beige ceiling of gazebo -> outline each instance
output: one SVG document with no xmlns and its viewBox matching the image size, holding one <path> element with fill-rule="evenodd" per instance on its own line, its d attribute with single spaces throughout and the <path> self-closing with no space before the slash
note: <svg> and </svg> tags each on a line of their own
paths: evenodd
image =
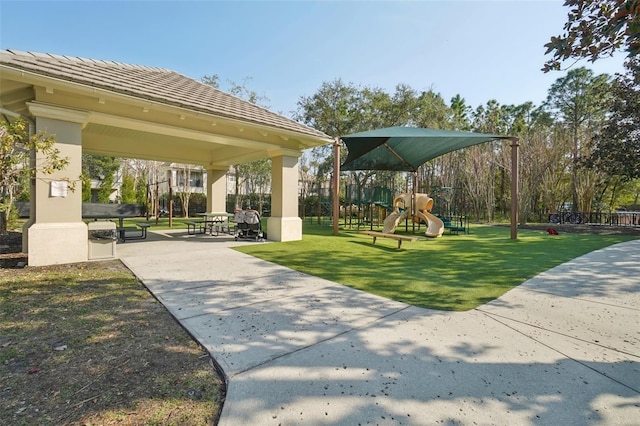
<svg viewBox="0 0 640 426">
<path fill-rule="evenodd" d="M 98 60 L 8 50 L 0 52 L 0 106 L 4 112 L 12 112 L 28 116 L 28 103 L 35 101 L 90 112 L 88 122 L 83 130 L 83 151 L 97 154 L 198 164 L 208 168 L 217 168 L 267 157 L 272 150 L 286 150 L 297 151 L 332 142 L 329 136 L 275 113 L 170 70 Z"/>
</svg>

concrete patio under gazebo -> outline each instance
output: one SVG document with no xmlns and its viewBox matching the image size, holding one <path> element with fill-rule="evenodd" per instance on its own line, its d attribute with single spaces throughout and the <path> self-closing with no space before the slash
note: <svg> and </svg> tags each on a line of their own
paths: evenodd
<svg viewBox="0 0 640 426">
<path fill-rule="evenodd" d="M 297 184 L 298 180 L 298 160 L 303 150 L 333 142 L 331 138 L 323 133 L 170 70 L 98 60 L 8 50 L 0 52 L 0 113 L 12 119 L 22 117 L 31 123 L 34 131 L 55 134 L 57 149 L 71 161 L 65 170 L 49 175 L 38 173 L 31 186 L 31 217 L 24 227 L 23 250 L 29 253 L 29 265 L 36 266 L 87 261 L 88 257 L 87 227 L 81 217 L 81 190 L 59 191 L 59 187 L 80 182 L 82 153 L 203 165 L 207 172 L 207 211 L 224 211 L 226 206 L 225 176 L 228 166 L 268 158 L 272 159 L 272 197 L 271 216 L 268 220 L 269 238 L 276 241 L 301 240 L 302 224 L 298 214 Z"/>
</svg>

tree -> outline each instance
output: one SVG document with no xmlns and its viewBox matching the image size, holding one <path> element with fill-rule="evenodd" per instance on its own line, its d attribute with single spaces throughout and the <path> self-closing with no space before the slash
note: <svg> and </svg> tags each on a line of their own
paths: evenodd
<svg viewBox="0 0 640 426">
<path fill-rule="evenodd" d="M 460 94 L 457 94 L 451 99 L 450 106 L 452 112 L 452 116 L 451 120 L 453 128 L 453 130 L 469 130 L 469 124 L 468 117 L 470 109 L 466 104 L 465 99 L 460 96 Z"/>
<path fill-rule="evenodd" d="M 364 110 L 362 104 L 365 97 L 360 89 L 351 84 L 345 84 L 340 78 L 330 82 L 324 82 L 315 94 L 307 97 L 300 97 L 297 103 L 298 109 L 294 114 L 294 118 L 308 125 L 329 135 L 342 136 L 358 131 L 363 128 L 365 119 L 362 114 Z M 319 197 L 322 184 L 328 180 L 328 175 L 333 168 L 333 161 L 334 157 L 332 147 L 327 145 L 313 148 L 311 152 L 312 163 L 315 167 L 315 184 Z M 318 207 L 318 220 L 320 220 L 320 207 Z M 344 156 L 342 148 L 339 155 Z M 376 90 L 370 90 L 372 95 Z M 318 206 L 320 203 L 320 197 L 318 198 Z"/>
<path fill-rule="evenodd" d="M 191 192 L 191 175 L 192 165 L 184 164 L 178 164 L 176 172 L 176 182 L 172 184 L 177 190 L 177 195 L 180 201 L 183 215 L 184 218 L 188 217 L 190 196 Z"/>
<path fill-rule="evenodd" d="M 122 179 L 120 202 L 130 204 L 135 204 L 136 202 L 135 185 L 135 181 L 134 177 L 128 174 L 125 174 Z"/>
<path fill-rule="evenodd" d="M 587 167 L 605 172 L 608 176 L 620 178 L 624 181 L 640 178 L 640 113 L 640 81 L 635 80 L 630 71 L 624 76 L 619 76 L 612 85 L 612 105 L 608 117 L 602 130 L 596 134 L 592 141 L 592 151 L 585 161 Z"/>
<path fill-rule="evenodd" d="M 135 159 L 122 159 L 121 163 L 123 176 L 123 185 L 130 185 L 126 182 L 130 177 L 133 181 L 133 193 L 132 198 L 124 196 L 125 188 L 121 188 L 122 194 L 121 199 L 131 200 L 122 202 L 138 204 L 140 206 L 143 213 L 146 214 L 147 208 L 147 175 L 155 162 L 149 160 Z"/>
<path fill-rule="evenodd" d="M 137 204 L 143 207 L 142 211 L 146 214 L 148 209 L 147 200 L 148 191 L 147 184 L 147 178 L 145 174 L 142 174 L 137 177 L 135 188 L 135 198 Z"/>
<path fill-rule="evenodd" d="M 519 138 L 520 163 L 519 170 L 519 202 L 518 207 L 520 223 L 525 224 L 533 212 L 540 213 L 550 213 L 555 202 L 545 205 L 546 201 L 550 199 L 554 200 L 562 190 L 557 183 L 562 182 L 565 187 L 563 178 L 566 174 L 566 158 L 567 146 L 559 136 L 553 133 L 557 127 L 549 113 L 529 102 L 520 105 L 504 107 L 510 126 L 508 134 Z M 510 169 L 511 163 L 509 150 L 502 150 L 501 169 Z M 501 172 L 498 185 L 504 188 L 508 184 L 502 181 L 503 176 Z"/>
<path fill-rule="evenodd" d="M 61 157 L 60 152 L 55 145 L 55 138 L 43 132 L 30 135 L 27 123 L 21 119 L 11 120 L 4 116 L 0 123 L 0 233 L 7 233 L 7 219 L 11 214 L 14 199 L 22 177 L 27 174 L 29 178 L 35 178 L 36 173 L 49 174 L 63 170 L 69 163 L 68 157 Z M 37 163 L 31 161 L 32 154 L 39 153 L 43 154 L 44 160 Z M 70 181 L 70 189 L 74 189 L 74 182 Z"/>
<path fill-rule="evenodd" d="M 507 165 L 502 163 L 504 148 L 503 144 L 499 142 L 490 142 L 470 147 L 458 153 L 449 154 L 457 157 L 462 169 L 460 180 L 477 219 L 481 218 L 481 212 L 486 212 L 486 219 L 491 222 L 494 218 L 495 212 L 496 200 L 500 201 L 503 206 L 506 202 L 506 195 L 507 191 L 506 176 Z M 471 127 L 475 132 L 498 134 L 505 134 L 508 127 L 508 121 L 505 107 L 500 105 L 496 100 L 489 100 L 486 104 L 480 106 L 473 112 Z M 496 182 L 497 178 L 501 183 L 496 194 Z"/>
<path fill-rule="evenodd" d="M 545 54 L 552 54 L 552 58 L 544 64 L 543 71 L 557 70 L 561 69 L 561 62 L 570 58 L 588 58 L 592 63 L 603 56 L 610 56 L 619 49 L 624 47 L 627 51 L 630 58 L 636 56 L 640 53 L 640 0 L 566 0 L 564 5 L 570 7 L 567 21 L 564 27 L 564 34 L 552 38 L 545 46 L 547 50 Z"/>
<path fill-rule="evenodd" d="M 82 154 L 82 165 L 83 175 L 87 175 L 90 179 L 99 181 L 99 185 L 97 193 L 97 202 L 102 203 L 109 203 L 111 194 L 114 192 L 113 187 L 115 180 L 115 174 L 119 171 L 121 163 L 120 159 L 115 157 L 94 155 L 90 154 Z"/>
<path fill-rule="evenodd" d="M 209 76 L 206 75 L 201 78 L 202 83 L 203 83 L 212 87 L 219 89 L 219 76 L 216 74 Z"/>
<path fill-rule="evenodd" d="M 235 177 L 235 189 L 236 207 L 241 208 L 241 201 L 240 187 L 249 185 L 254 188 L 259 187 L 260 189 L 259 197 L 260 211 L 262 206 L 264 192 L 270 185 L 270 175 L 271 171 L 269 159 L 263 159 L 247 164 L 238 164 L 234 165 Z M 267 108 L 269 100 L 266 96 L 259 94 L 255 91 L 248 89 L 247 84 L 252 78 L 245 78 L 241 83 L 237 83 L 231 80 L 227 80 L 228 88 L 228 92 L 232 95 L 239 97 L 251 103 Z M 204 83 L 218 89 L 220 88 L 218 75 L 215 74 L 211 76 L 205 76 L 200 80 Z M 188 206 L 188 196 L 186 202 Z"/>
<path fill-rule="evenodd" d="M 400 123 L 397 125 L 407 125 L 412 124 L 418 127 L 441 129 L 446 129 L 451 127 L 450 122 L 451 110 L 440 94 L 430 90 L 419 93 L 414 102 L 415 108 L 411 113 L 409 119 L 406 123 Z"/>
<path fill-rule="evenodd" d="M 599 129 L 604 120 L 610 97 L 609 86 L 609 77 L 605 74 L 595 76 L 592 71 L 583 67 L 570 70 L 565 77 L 560 78 L 554 82 L 549 90 L 545 106 L 550 111 L 567 126 L 570 131 L 572 142 L 572 149 L 570 154 L 572 159 L 572 190 L 573 210 L 589 211 L 590 207 L 589 197 L 580 197 L 591 192 L 595 182 L 592 176 L 586 173 L 579 173 L 583 158 L 588 155 L 588 151 L 592 135 Z"/>
<path fill-rule="evenodd" d="M 298 109 L 294 114 L 294 118 L 328 135 L 341 136 L 360 130 L 362 125 L 363 118 L 359 115 L 362 97 L 359 89 L 352 84 L 345 84 L 340 78 L 330 82 L 324 82 L 314 95 L 306 97 L 300 97 L 297 103 Z"/>
<path fill-rule="evenodd" d="M 84 172 L 81 176 L 82 190 L 82 202 L 86 202 L 88 203 L 92 201 L 92 199 L 91 178 L 85 173 Z"/>
<path fill-rule="evenodd" d="M 251 206 L 261 212 L 263 211 L 264 195 L 270 187 L 271 179 L 271 159 L 263 159 L 243 164 L 236 166 L 236 182 L 241 182 L 248 194 L 257 194 L 258 198 L 258 206 Z M 241 200 L 237 200 L 238 204 Z"/>
</svg>

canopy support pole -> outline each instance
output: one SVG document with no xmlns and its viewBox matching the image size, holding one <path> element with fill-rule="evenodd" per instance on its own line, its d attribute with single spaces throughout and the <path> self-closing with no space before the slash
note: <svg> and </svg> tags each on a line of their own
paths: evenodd
<svg viewBox="0 0 640 426">
<path fill-rule="evenodd" d="M 339 195 L 340 173 L 340 138 L 335 136 L 333 146 L 334 162 L 334 166 L 333 199 L 333 235 L 339 235 Z"/>
<path fill-rule="evenodd" d="M 518 231 L 517 229 L 519 220 L 518 204 L 519 192 L 519 171 L 518 167 L 519 163 L 519 151 L 518 138 L 511 138 L 512 143 L 511 146 L 511 157 L 512 165 L 511 169 L 512 173 L 511 180 L 511 239 L 517 239 Z"/>
<path fill-rule="evenodd" d="M 415 233 L 415 227 L 417 215 L 416 190 L 418 183 L 418 172 L 414 170 L 413 174 L 413 178 L 411 198 L 411 211 L 412 229 L 412 233 L 416 234 Z"/>
</svg>

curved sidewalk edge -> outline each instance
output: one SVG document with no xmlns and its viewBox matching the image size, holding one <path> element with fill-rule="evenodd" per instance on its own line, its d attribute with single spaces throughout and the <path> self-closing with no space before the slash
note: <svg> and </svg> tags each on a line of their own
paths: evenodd
<svg viewBox="0 0 640 426">
<path fill-rule="evenodd" d="M 210 353 L 224 369 L 229 382 L 220 425 L 257 424 L 345 424 L 420 425 L 440 422 L 454 424 L 632 424 L 640 408 L 640 239 L 587 254 L 539 275 L 488 304 L 468 312 L 441 312 L 412 307 L 271 264 L 229 249 L 233 242 L 174 241 L 145 243 L 145 252 L 138 254 L 128 245 L 121 255 L 122 260 Z"/>
</svg>

